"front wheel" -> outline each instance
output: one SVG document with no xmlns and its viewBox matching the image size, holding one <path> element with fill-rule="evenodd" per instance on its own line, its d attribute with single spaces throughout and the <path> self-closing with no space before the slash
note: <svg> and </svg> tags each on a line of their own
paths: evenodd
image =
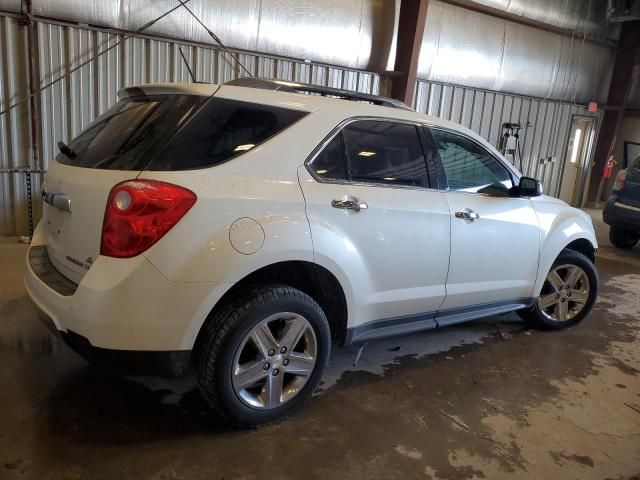
<svg viewBox="0 0 640 480">
<path fill-rule="evenodd" d="M 552 266 L 543 285 L 540 295 L 532 308 L 519 311 L 520 316 L 533 326 L 537 328 L 558 330 L 567 328 L 577 324 L 585 318 L 591 310 L 597 297 L 599 282 L 598 276 L 593 263 L 588 257 L 574 250 L 565 249 L 558 257 Z"/>
<path fill-rule="evenodd" d="M 330 347 L 330 333 L 327 319 L 321 308 L 311 297 L 296 289 L 281 285 L 267 285 L 253 288 L 244 292 L 225 304 L 206 324 L 196 349 L 196 371 L 201 392 L 211 407 L 225 419 L 242 426 L 254 426 L 282 419 L 302 406 L 318 385 L 329 357 Z"/>
<path fill-rule="evenodd" d="M 637 244 L 640 239 L 640 233 L 635 232 L 621 228 L 610 226 L 609 236 L 611 243 L 615 246 L 619 248 L 626 249 L 631 249 Z"/>
</svg>

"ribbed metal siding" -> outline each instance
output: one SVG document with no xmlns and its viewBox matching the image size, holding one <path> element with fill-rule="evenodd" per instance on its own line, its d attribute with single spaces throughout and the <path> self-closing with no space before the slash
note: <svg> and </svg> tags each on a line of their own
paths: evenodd
<svg viewBox="0 0 640 480">
<path fill-rule="evenodd" d="M 239 69 L 226 53 L 211 48 L 182 44 L 162 40 L 137 38 L 128 40 L 42 93 L 42 139 L 41 166 L 46 168 L 56 153 L 56 141 L 71 139 L 116 101 L 116 92 L 120 87 L 145 82 L 178 82 L 191 80 L 178 51 L 181 47 L 199 81 L 219 83 L 238 78 Z M 543 179 L 546 193 L 558 195 L 567 134 L 572 115 L 586 113 L 582 106 L 423 81 L 417 83 L 416 107 L 418 111 L 459 122 L 475 131 L 495 145 L 499 143 L 502 123 L 508 121 L 529 125 L 522 132 L 523 166 L 518 166 L 526 174 Z M 92 30 L 39 22 L 36 28 L 38 63 L 42 86 L 121 39 L 119 35 Z M 378 75 L 360 71 L 264 56 L 243 54 L 239 57 L 253 74 L 264 77 L 274 77 L 379 94 L 380 82 Z M 28 95 L 26 31 L 14 18 L 0 16 L 0 108 Z M 28 166 L 31 157 L 28 104 L 24 104 L 0 118 L 0 169 Z M 25 176 L 0 174 L 0 236 L 27 232 Z M 36 222 L 40 212 L 37 193 L 34 197 Z M 539 159 L 555 156 L 557 162 L 541 164 Z M 34 193 L 39 191 L 38 179 L 34 178 Z"/>
<path fill-rule="evenodd" d="M 16 20 L 0 16 L 0 111 L 10 103 L 25 96 L 28 92 L 27 50 L 26 33 Z M 27 167 L 31 157 L 29 129 L 30 116 L 28 104 L 23 104 L 8 114 L 0 116 L 0 169 Z M 26 210 L 26 188 L 24 176 L 0 174 L 0 233 L 8 234 L 27 231 Z"/>
<path fill-rule="evenodd" d="M 69 141 L 81 131 L 95 118 L 115 103 L 117 90 L 125 86 L 151 82 L 189 82 L 190 78 L 179 52 L 181 47 L 198 81 L 221 83 L 237 78 L 241 71 L 229 55 L 216 49 L 147 38 L 129 39 L 50 88 L 41 93 L 42 119 L 42 138 L 41 167 L 45 169 L 56 155 L 58 140 Z M 41 85 L 47 84 L 121 39 L 121 35 L 49 23 L 37 22 L 36 27 L 37 54 Z M 265 56 L 241 54 L 240 59 L 252 74 L 262 77 L 271 77 L 342 88 L 375 94 L 379 93 L 380 80 L 378 75 L 361 71 Z M 0 109 L 28 95 L 28 83 L 26 31 L 14 18 L 0 16 Z M 29 129 L 29 107 L 26 103 L 0 118 L 0 169 L 28 166 L 31 155 Z M 25 176 L 1 174 L 0 236 L 27 233 Z M 38 193 L 40 186 L 38 179 L 34 178 L 35 221 L 41 216 Z"/>
<path fill-rule="evenodd" d="M 543 183 L 545 191 L 548 195 L 558 196 L 568 135 L 572 117 L 576 115 L 591 116 L 583 106 L 566 103 L 506 94 L 423 81 L 418 81 L 415 100 L 415 107 L 417 111 L 460 123 L 478 134 L 498 148 L 502 134 L 502 124 L 506 122 L 519 123 L 524 127 L 520 133 L 520 141 L 522 156 L 522 163 L 518 159 L 516 166 L 525 175 L 540 179 Z M 555 157 L 555 162 L 539 161 L 550 157 Z"/>
</svg>

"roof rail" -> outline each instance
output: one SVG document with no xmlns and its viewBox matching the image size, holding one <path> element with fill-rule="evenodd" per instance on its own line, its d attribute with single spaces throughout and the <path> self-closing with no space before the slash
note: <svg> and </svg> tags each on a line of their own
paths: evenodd
<svg viewBox="0 0 640 480">
<path fill-rule="evenodd" d="M 398 100 L 380 96 L 334 88 L 279 80 L 256 78 L 244 77 L 224 83 L 224 85 L 237 86 L 295 93 L 308 94 L 359 102 L 412 111 L 414 110 L 404 103 Z"/>
</svg>

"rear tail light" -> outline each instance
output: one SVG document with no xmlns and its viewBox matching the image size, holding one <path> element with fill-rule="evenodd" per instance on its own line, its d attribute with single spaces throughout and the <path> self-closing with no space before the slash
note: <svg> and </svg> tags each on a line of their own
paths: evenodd
<svg viewBox="0 0 640 480">
<path fill-rule="evenodd" d="M 118 184 L 111 191 L 108 198 L 102 230 L 101 247 L 101 255 L 123 258 L 135 256 L 141 253 L 157 242 L 163 236 L 183 217 L 196 201 L 196 197 L 194 193 L 182 187 L 162 182 L 147 180 L 133 180 Z"/>
<path fill-rule="evenodd" d="M 624 184 L 626 178 L 627 172 L 626 168 L 618 172 L 616 176 L 615 181 L 613 188 L 613 191 L 617 191 L 621 190 Z"/>
</svg>

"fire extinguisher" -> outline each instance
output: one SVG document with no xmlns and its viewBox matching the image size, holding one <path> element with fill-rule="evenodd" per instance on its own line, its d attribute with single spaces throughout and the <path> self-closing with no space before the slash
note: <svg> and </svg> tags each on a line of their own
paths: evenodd
<svg viewBox="0 0 640 480">
<path fill-rule="evenodd" d="M 610 178 L 612 175 L 614 165 L 617 163 L 614 159 L 613 155 L 610 155 L 606 163 L 605 167 L 603 171 L 603 177 L 606 178 Z"/>
</svg>

